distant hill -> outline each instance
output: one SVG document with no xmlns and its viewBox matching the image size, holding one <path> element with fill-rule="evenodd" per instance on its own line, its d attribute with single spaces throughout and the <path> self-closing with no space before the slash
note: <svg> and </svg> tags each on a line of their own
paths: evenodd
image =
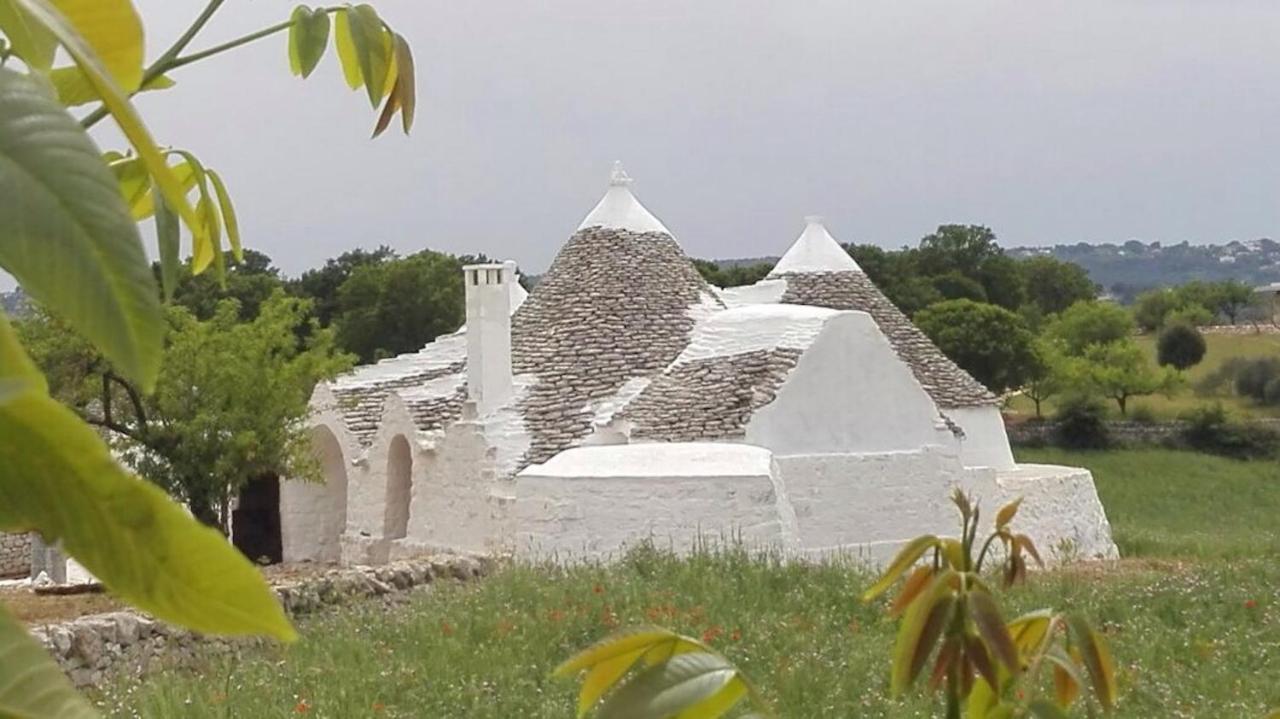
<svg viewBox="0 0 1280 719">
<path fill-rule="evenodd" d="M 1123 300 L 1130 299 L 1139 292 L 1155 287 L 1180 284 L 1192 280 L 1211 281 L 1233 279 L 1256 285 L 1280 281 L 1280 243 L 1268 238 L 1214 245 L 1191 245 L 1185 242 L 1173 245 L 1132 241 L 1121 244 L 1092 244 L 1082 243 L 1041 248 L 1014 248 L 1006 251 L 1013 257 L 1048 255 L 1083 266 L 1093 279 L 1111 295 Z"/>
<path fill-rule="evenodd" d="M 1191 280 L 1213 281 L 1235 279 L 1255 286 L 1280 281 L 1280 243 L 1266 238 L 1213 245 L 1191 245 L 1187 242 L 1171 245 L 1133 241 L 1122 243 L 1057 245 L 1050 247 L 1020 247 L 1005 249 L 1009 255 L 1018 258 L 1047 255 L 1082 266 L 1107 294 L 1126 301 L 1143 291 L 1154 287 L 1181 284 Z M 775 257 L 718 260 L 714 261 L 724 268 L 778 261 Z"/>
</svg>

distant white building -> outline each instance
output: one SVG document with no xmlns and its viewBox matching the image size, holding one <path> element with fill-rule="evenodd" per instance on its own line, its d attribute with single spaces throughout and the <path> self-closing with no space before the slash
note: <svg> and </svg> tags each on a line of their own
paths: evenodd
<svg viewBox="0 0 1280 719">
<path fill-rule="evenodd" d="M 988 508 L 1025 495 L 1019 523 L 1043 548 L 1089 557 L 1115 557 L 1110 528 L 1088 471 L 1066 467 L 1014 464 L 995 397 L 947 358 L 881 293 L 815 217 L 766 279 L 752 286 L 720 290 L 705 283 L 667 228 L 637 201 L 617 168 L 608 189 L 527 298 L 510 263 L 466 267 L 467 325 L 419 351 L 360 368 L 315 391 L 313 428 L 325 482 L 284 482 L 280 508 L 284 559 L 373 564 L 428 550 L 511 552 L 528 557 L 587 557 L 611 554 L 646 537 L 684 550 L 700 539 L 732 537 L 806 556 L 855 551 L 877 560 L 914 535 L 956 530 L 948 493 L 957 485 L 975 494 Z"/>
</svg>

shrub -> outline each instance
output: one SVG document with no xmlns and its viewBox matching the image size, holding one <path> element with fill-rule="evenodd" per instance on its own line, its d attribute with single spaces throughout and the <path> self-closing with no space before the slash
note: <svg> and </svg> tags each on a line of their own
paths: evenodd
<svg viewBox="0 0 1280 719">
<path fill-rule="evenodd" d="M 1179 370 L 1185 370 L 1199 363 L 1203 358 L 1207 349 L 1205 339 L 1195 327 L 1189 324 L 1180 323 L 1169 325 L 1159 336 L 1157 344 L 1158 363 L 1162 366 L 1172 366 Z"/>
<path fill-rule="evenodd" d="M 1274 358 L 1259 358 L 1242 362 L 1237 368 L 1234 380 L 1234 384 L 1237 394 L 1251 398 L 1261 403 L 1266 403 L 1266 387 L 1273 380 L 1280 376 L 1280 359 Z"/>
<path fill-rule="evenodd" d="M 1186 413 L 1180 418 L 1187 424 L 1180 432 L 1181 440 L 1190 448 L 1207 453 L 1241 459 L 1255 459 L 1273 457 L 1280 446 L 1280 435 L 1268 428 L 1234 419 L 1220 403 L 1197 408 Z"/>
<path fill-rule="evenodd" d="M 1213 324 L 1215 318 L 1212 312 L 1200 305 L 1187 305 L 1169 313 L 1165 318 L 1165 326 L 1183 324 L 1197 327 Z"/>
<path fill-rule="evenodd" d="M 1055 417 L 1057 424 L 1054 433 L 1054 442 L 1060 446 L 1072 449 L 1105 449 L 1111 445 L 1110 432 L 1106 422 L 1106 407 L 1100 400 L 1085 396 L 1075 396 L 1067 399 L 1061 404 Z"/>
<path fill-rule="evenodd" d="M 1155 424 L 1158 420 L 1154 411 L 1147 405 L 1136 405 L 1129 414 L 1129 419 L 1134 423 L 1150 425 Z"/>
</svg>

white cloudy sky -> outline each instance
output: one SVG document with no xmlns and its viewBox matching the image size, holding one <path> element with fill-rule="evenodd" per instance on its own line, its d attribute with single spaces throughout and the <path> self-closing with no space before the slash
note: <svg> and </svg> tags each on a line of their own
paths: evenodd
<svg viewBox="0 0 1280 719">
<path fill-rule="evenodd" d="M 292 274 L 349 248 L 386 243 L 406 252 L 425 247 L 516 258 L 528 271 L 540 271 L 602 192 L 611 160 L 621 159 L 636 180 L 635 191 L 696 257 L 745 257 L 780 253 L 801 229 L 803 214 L 824 213 L 838 239 L 894 246 L 914 241 L 941 222 L 989 223 L 1007 245 L 1140 239 L 1208 241 L 1275 235 L 1280 211 L 1280 4 L 1272 0 L 920 0 L 554 0 L 532 1 L 382 0 L 374 5 L 413 43 L 419 66 L 419 123 L 413 135 L 367 139 L 375 115 L 363 96 L 347 92 L 331 54 L 307 83 L 289 76 L 283 36 L 176 73 L 177 89 L 139 101 L 161 142 L 188 148 L 223 172 L 237 199 L 247 240 Z M 292 4 L 278 0 L 230 0 L 201 43 L 219 41 L 287 17 Z M 157 54 L 204 4 L 196 0 L 136 0 L 149 21 L 149 49 Z"/>
</svg>

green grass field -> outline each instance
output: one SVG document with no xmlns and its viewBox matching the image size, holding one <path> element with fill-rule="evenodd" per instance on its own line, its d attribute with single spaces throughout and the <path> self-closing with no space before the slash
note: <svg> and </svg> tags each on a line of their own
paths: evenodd
<svg viewBox="0 0 1280 719">
<path fill-rule="evenodd" d="M 1280 415 L 1280 408 L 1262 406 L 1229 393 L 1211 397 L 1199 397 L 1193 390 L 1194 385 L 1220 367 L 1227 360 L 1234 357 L 1280 356 L 1280 335 L 1261 334 L 1253 335 L 1236 335 L 1206 334 L 1207 352 L 1201 363 L 1186 372 L 1188 385 L 1172 396 L 1158 395 L 1132 399 L 1128 410 L 1132 414 L 1137 407 L 1146 407 L 1157 419 L 1173 419 L 1187 410 L 1213 402 L 1221 402 L 1242 417 L 1270 417 Z M 1034 403 L 1020 396 L 1013 399 L 1008 409 L 1012 414 L 1034 417 Z M 1137 338 L 1138 344 L 1147 351 L 1154 362 L 1156 355 L 1156 337 L 1148 334 Z M 1051 415 L 1056 408 L 1052 399 L 1041 408 L 1046 415 Z M 1114 401 L 1107 406 L 1118 416 Z"/>
<path fill-rule="evenodd" d="M 893 624 L 857 599 L 868 579 L 857 567 L 787 565 L 737 552 L 679 560 L 649 550 L 613 566 L 562 570 L 513 566 L 476 585 L 440 584 L 392 610 L 374 601 L 306 620 L 300 625 L 305 638 L 292 647 L 261 650 L 237 662 L 213 659 L 198 672 L 177 671 L 154 676 L 140 684 L 125 679 L 97 697 L 108 716 L 223 718 L 320 717 L 404 717 L 498 719 L 572 717 L 575 686 L 547 676 L 559 661 L 619 626 L 656 622 L 705 638 L 740 664 L 784 717 L 937 717 L 937 706 L 919 694 L 898 702 L 885 696 Z M 1110 565 L 1079 565 L 1039 574 L 1007 596 L 1011 612 L 1049 606 L 1082 610 L 1107 632 L 1121 668 L 1122 704 L 1115 717 L 1261 718 L 1267 708 L 1280 705 L 1280 471 L 1274 463 L 1246 463 L 1178 452 L 1152 450 L 1100 453 L 1024 452 L 1023 460 L 1080 464 L 1092 468 L 1126 560 Z"/>
</svg>

